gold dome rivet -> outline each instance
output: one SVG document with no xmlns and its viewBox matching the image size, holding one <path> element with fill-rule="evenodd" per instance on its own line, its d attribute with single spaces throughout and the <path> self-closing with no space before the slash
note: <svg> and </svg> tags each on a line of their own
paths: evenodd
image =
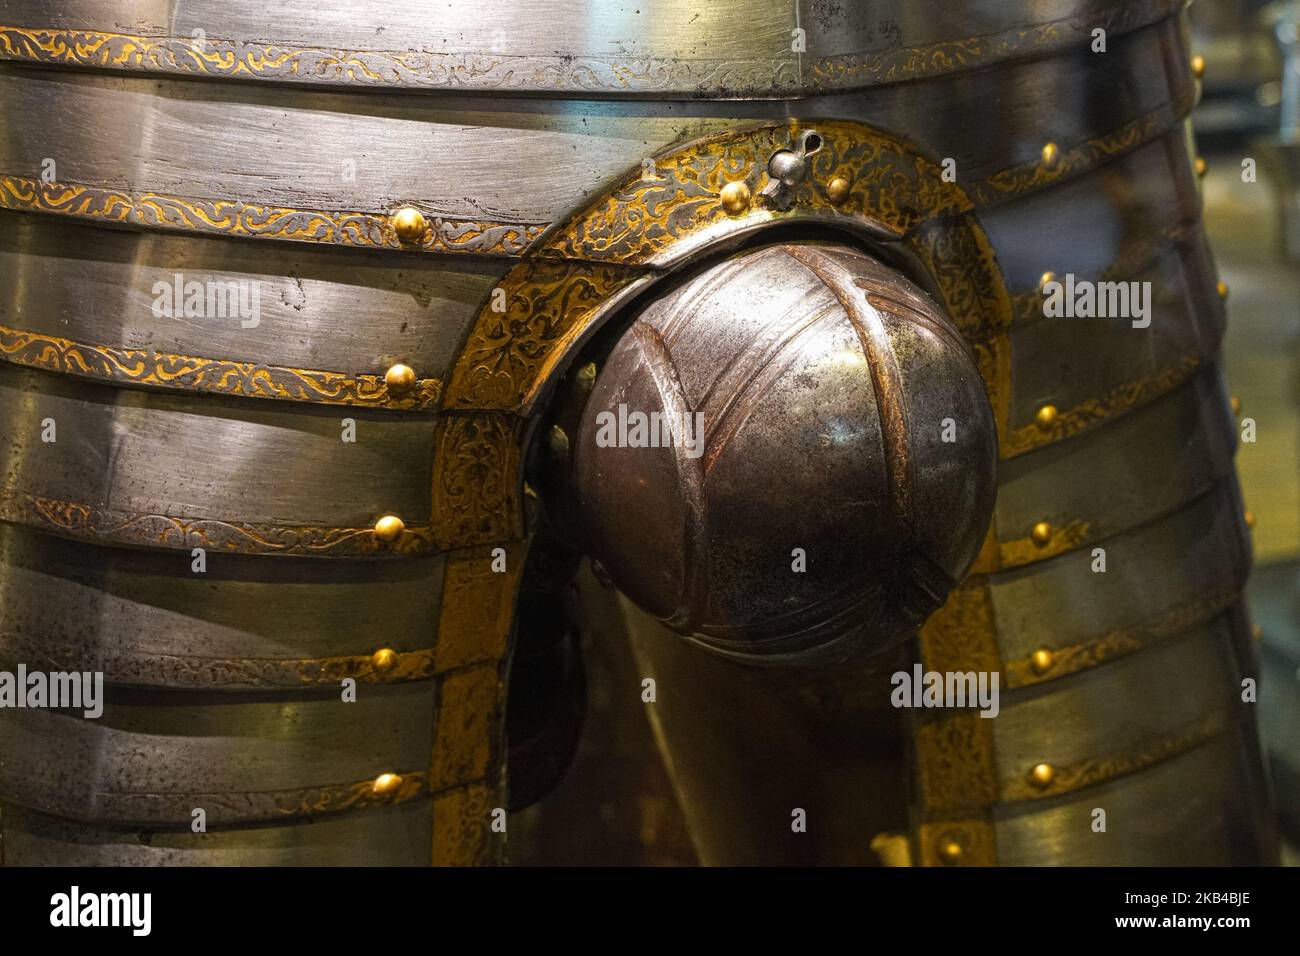
<svg viewBox="0 0 1300 956">
<path fill-rule="evenodd" d="M 1055 166 L 1059 158 L 1059 147 L 1054 143 L 1049 141 L 1042 149 L 1041 155 L 1043 164 L 1049 167 Z"/>
<path fill-rule="evenodd" d="M 743 181 L 735 181 L 725 184 L 720 193 L 720 198 L 723 208 L 729 215 L 736 216 L 741 214 L 748 210 L 751 200 L 751 191 L 748 185 Z"/>
<path fill-rule="evenodd" d="M 416 243 L 422 239 L 426 228 L 426 219 L 421 212 L 413 207 L 403 207 L 392 215 L 391 220 L 394 229 L 399 240 L 406 243 Z"/>
<path fill-rule="evenodd" d="M 1030 779 L 1033 784 L 1038 787 L 1043 788 L 1050 786 L 1054 779 L 1055 775 L 1055 770 L 1049 763 L 1039 763 L 1033 767 L 1030 773 Z"/>
<path fill-rule="evenodd" d="M 1225 281 L 1219 281 L 1216 286 L 1216 290 L 1221 299 L 1227 300 L 1229 293 L 1229 288 Z"/>
<path fill-rule="evenodd" d="M 1208 165 L 1206 160 L 1202 157 L 1197 156 L 1194 161 L 1194 168 L 1198 177 L 1204 177 L 1208 171 Z"/>
<path fill-rule="evenodd" d="M 850 193 L 851 187 L 850 181 L 846 178 L 841 176 L 837 176 L 830 180 L 827 186 L 827 195 L 829 200 L 832 204 L 839 205 L 847 199 Z"/>
<path fill-rule="evenodd" d="M 1058 409 L 1054 405 L 1049 403 L 1040 407 L 1035 417 L 1035 421 L 1040 428 L 1045 430 L 1050 429 L 1057 419 L 1058 415 Z"/>
<path fill-rule="evenodd" d="M 398 363 L 390 367 L 386 372 L 384 378 L 386 384 L 390 391 L 397 393 L 404 392 L 410 389 L 416 382 L 415 372 L 407 365 Z"/>
<path fill-rule="evenodd" d="M 1206 61 L 1203 55 L 1197 54 L 1192 56 L 1190 63 L 1191 72 L 1196 79 L 1203 79 L 1206 68 Z"/>
<path fill-rule="evenodd" d="M 394 515 L 385 515 L 375 522 L 373 529 L 376 538 L 385 543 L 393 543 L 401 536 L 405 529 L 402 519 Z"/>
<path fill-rule="evenodd" d="M 1050 271 L 1046 271 L 1041 275 L 1038 285 L 1039 292 L 1045 290 L 1046 286 L 1056 281 L 1056 276 L 1054 272 Z"/>
<path fill-rule="evenodd" d="M 1242 406 L 1241 400 L 1236 396 L 1231 396 L 1230 403 L 1231 409 L 1233 414 L 1238 416 L 1241 414 Z"/>
<path fill-rule="evenodd" d="M 1047 522 L 1038 522 L 1033 527 L 1031 533 L 1031 537 L 1034 544 L 1040 547 L 1046 546 L 1050 542 L 1052 535 L 1052 526 Z"/>
<path fill-rule="evenodd" d="M 1261 626 L 1253 623 L 1251 628 L 1252 638 L 1256 641 L 1260 641 L 1263 636 L 1263 630 Z"/>
<path fill-rule="evenodd" d="M 1245 510 L 1243 516 L 1247 528 L 1252 529 L 1256 526 L 1257 520 L 1255 515 L 1251 510 Z"/>
<path fill-rule="evenodd" d="M 386 772 L 378 776 L 372 783 L 372 791 L 374 795 L 382 797 L 390 795 L 394 793 L 401 787 L 402 779 L 399 775 L 390 772 Z"/>
<path fill-rule="evenodd" d="M 1054 662 L 1054 654 L 1049 649 L 1041 648 L 1031 654 L 1031 667 L 1036 674 L 1041 675 L 1050 670 Z"/>
<path fill-rule="evenodd" d="M 385 673 L 393 669 L 397 663 L 398 659 L 397 653 L 392 648 L 383 648 L 374 652 L 371 658 L 372 669 L 378 673 Z"/>
<path fill-rule="evenodd" d="M 954 864 L 960 861 L 964 851 L 962 844 L 957 839 L 950 837 L 946 837 L 941 840 L 938 849 L 940 858 L 945 864 L 950 865 Z"/>
</svg>

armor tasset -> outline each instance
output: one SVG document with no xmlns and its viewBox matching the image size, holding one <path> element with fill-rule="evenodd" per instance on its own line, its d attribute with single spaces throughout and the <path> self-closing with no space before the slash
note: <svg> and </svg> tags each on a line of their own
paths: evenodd
<svg viewBox="0 0 1300 956">
<path fill-rule="evenodd" d="M 0 834 L 7 864 L 480 864 L 506 860 L 507 690 L 512 650 L 577 552 L 594 557 L 627 596 L 625 620 L 642 669 L 668 688 L 650 710 L 703 861 L 970 864 L 1266 863 L 1274 852 L 1252 714 L 1235 691 L 1255 666 L 1242 590 L 1250 554 L 1232 463 L 1236 434 L 1217 363 L 1227 297 L 1204 237 L 1188 117 L 1198 94 L 1181 0 L 929 3 L 892 0 L 861 7 L 671 0 L 628 21 L 597 0 L 532 4 L 291 4 L 271 18 L 255 0 L 0 0 L 0 304 L 0 667 L 103 673 L 108 688 L 101 718 L 54 710 L 0 710 Z M 727 490 L 663 532 L 637 528 L 616 500 L 644 478 L 658 519 L 681 507 L 679 476 L 595 443 L 596 416 L 627 395 L 655 402 L 634 336 L 672 320 L 682 334 L 667 346 L 687 414 L 709 408 L 704 376 L 723 385 L 772 377 L 732 440 L 755 452 L 709 462 Z M 1000 715 L 891 707 L 889 676 L 913 668 L 1000 675 Z M 1044 288 L 1063 278 L 1150 283 L 1150 323 L 1044 315 Z M 845 364 L 812 385 L 769 355 L 816 366 L 814 350 L 775 348 L 805 323 Z M 759 549 L 783 569 L 800 546 L 827 560 L 786 594 Z M 592 364 L 589 396 L 565 406 L 565 385 Z M 790 833 L 791 806 L 819 820 L 814 833 Z M 538 545 L 554 531 L 564 560 L 548 566 Z M 753 657 L 800 657 L 809 667 L 756 667 Z M 813 545 L 791 540 L 787 520 L 812 523 Z M 767 539 L 749 507 L 766 502 L 775 516 Z M 538 466 L 538 448 L 551 439 L 570 450 Z M 708 576 L 689 562 L 716 543 Z M 1099 806 L 1109 815 L 1104 839 L 1089 826 Z M 771 304 L 804 282 L 799 303 Z"/>
</svg>

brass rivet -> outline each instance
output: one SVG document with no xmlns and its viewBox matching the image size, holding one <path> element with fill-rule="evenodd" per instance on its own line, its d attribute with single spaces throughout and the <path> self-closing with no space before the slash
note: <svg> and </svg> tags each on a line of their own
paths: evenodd
<svg viewBox="0 0 1300 956">
<path fill-rule="evenodd" d="M 1033 527 L 1031 533 L 1031 537 L 1035 545 L 1041 547 L 1045 546 L 1050 542 L 1052 535 L 1052 526 L 1047 522 L 1038 522 Z"/>
<path fill-rule="evenodd" d="M 1042 149 L 1041 155 L 1043 164 L 1049 167 L 1054 166 L 1059 158 L 1059 147 L 1054 143 L 1049 141 Z"/>
<path fill-rule="evenodd" d="M 1056 281 L 1056 276 L 1054 272 L 1050 271 L 1045 271 L 1040 278 L 1038 286 L 1039 291 L 1045 290 L 1046 286 Z"/>
<path fill-rule="evenodd" d="M 952 837 L 944 837 L 940 843 L 938 850 L 940 858 L 945 864 L 951 865 L 957 863 L 963 855 L 964 849 L 961 843 L 956 839 Z"/>
<path fill-rule="evenodd" d="M 1206 61 L 1203 55 L 1197 54 L 1192 56 L 1190 63 L 1191 72 L 1196 79 L 1200 79 L 1204 77 L 1206 66 Z"/>
<path fill-rule="evenodd" d="M 1053 782 L 1055 775 L 1055 770 L 1049 763 L 1039 763 L 1033 767 L 1030 773 L 1030 779 L 1033 784 L 1041 788 L 1046 788 Z"/>
<path fill-rule="evenodd" d="M 1198 177 L 1204 177 L 1208 170 L 1208 164 L 1204 158 L 1197 156 L 1194 161 L 1194 168 Z"/>
<path fill-rule="evenodd" d="M 728 183 L 721 189 L 720 198 L 723 208 L 729 215 L 736 216 L 745 212 L 749 207 L 751 199 L 751 191 L 748 185 L 743 181 L 734 181 Z"/>
<path fill-rule="evenodd" d="M 379 673 L 384 673 L 392 670 L 398 660 L 398 656 L 396 652 L 390 648 L 383 648 L 378 650 L 372 655 L 371 662 L 373 670 Z"/>
<path fill-rule="evenodd" d="M 407 391 L 415 384 L 416 380 L 415 372 L 408 365 L 398 363 L 390 367 L 385 374 L 384 379 L 389 390 L 396 393 Z"/>
<path fill-rule="evenodd" d="M 1252 529 L 1256 526 L 1257 520 L 1255 515 L 1251 510 L 1245 510 L 1243 516 L 1247 528 Z"/>
<path fill-rule="evenodd" d="M 404 522 L 398 517 L 394 515 L 385 515 L 377 520 L 373 528 L 376 538 L 385 543 L 393 543 L 401 536 L 405 529 Z"/>
<path fill-rule="evenodd" d="M 850 182 L 846 177 L 838 176 L 830 180 L 827 186 L 827 195 L 829 200 L 832 204 L 839 205 L 847 199 L 850 193 L 851 187 Z"/>
<path fill-rule="evenodd" d="M 394 229 L 399 240 L 406 243 L 416 243 L 422 239 L 426 226 L 426 221 L 424 216 L 419 210 L 412 207 L 403 207 L 392 215 L 391 220 Z"/>
<path fill-rule="evenodd" d="M 1257 641 L 1261 640 L 1263 636 L 1263 630 L 1261 626 L 1257 624 L 1252 624 L 1251 631 L 1253 639 Z"/>
<path fill-rule="evenodd" d="M 1225 281 L 1218 281 L 1216 288 L 1217 292 L 1221 299 L 1227 300 L 1229 293 L 1229 288 Z"/>
<path fill-rule="evenodd" d="M 399 775 L 389 772 L 380 775 L 373 781 L 372 788 L 372 792 L 377 796 L 388 796 L 394 793 L 401 787 L 402 779 Z"/>
<path fill-rule="evenodd" d="M 552 425 L 548 434 L 548 448 L 556 458 L 563 459 L 568 457 L 570 446 L 569 439 L 564 429 L 557 425 Z"/>
<path fill-rule="evenodd" d="M 1242 406 L 1241 400 L 1236 396 L 1232 396 L 1230 400 L 1231 409 L 1233 414 L 1238 416 L 1241 414 Z"/>
<path fill-rule="evenodd" d="M 1051 428 L 1057 419 L 1058 415 L 1058 409 L 1051 403 L 1042 405 L 1036 414 L 1035 419 L 1038 426 L 1045 430 Z"/>
<path fill-rule="evenodd" d="M 585 393 L 590 392 L 594 386 L 597 376 L 597 365 L 593 362 L 588 362 L 579 369 L 575 375 L 575 386 L 580 392 Z"/>
<path fill-rule="evenodd" d="M 1049 649 L 1041 648 L 1033 652 L 1031 659 L 1031 667 L 1035 673 L 1041 675 L 1050 670 L 1054 662 L 1054 654 Z"/>
</svg>

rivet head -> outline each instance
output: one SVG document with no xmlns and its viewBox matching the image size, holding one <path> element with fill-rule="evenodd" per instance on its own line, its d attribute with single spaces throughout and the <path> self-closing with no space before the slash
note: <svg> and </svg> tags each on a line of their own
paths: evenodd
<svg viewBox="0 0 1300 956">
<path fill-rule="evenodd" d="M 1039 291 L 1045 290 L 1048 285 L 1056 281 L 1056 274 L 1051 271 L 1045 271 L 1040 278 L 1038 286 Z"/>
<path fill-rule="evenodd" d="M 392 225 L 399 240 L 405 243 L 416 243 L 422 239 L 426 226 L 426 219 L 421 212 L 413 207 L 403 207 L 394 213 L 391 218 Z"/>
<path fill-rule="evenodd" d="M 1251 629 L 1252 638 L 1256 641 L 1262 640 L 1263 636 L 1263 630 L 1261 626 L 1257 624 L 1252 624 Z"/>
<path fill-rule="evenodd" d="M 398 364 L 391 366 L 386 372 L 384 378 L 386 384 L 390 391 L 397 393 L 404 392 L 410 389 L 416 383 L 416 375 L 412 368 L 404 364 Z"/>
<path fill-rule="evenodd" d="M 591 391 L 596 381 L 598 372 L 595 362 L 588 362 L 577 370 L 574 379 L 574 385 L 578 391 L 585 394 Z"/>
<path fill-rule="evenodd" d="M 1229 288 L 1225 281 L 1219 281 L 1216 286 L 1216 290 L 1221 299 L 1227 300 L 1229 293 Z"/>
<path fill-rule="evenodd" d="M 1191 57 L 1190 64 L 1191 72 L 1195 78 L 1200 79 L 1204 77 L 1206 69 L 1206 61 L 1203 55 L 1197 54 Z"/>
<path fill-rule="evenodd" d="M 1058 410 L 1055 405 L 1049 403 L 1040 407 L 1036 414 L 1035 419 L 1037 425 L 1042 429 L 1050 429 L 1056 421 L 1058 417 Z"/>
<path fill-rule="evenodd" d="M 372 784 L 372 792 L 377 796 L 389 796 L 396 792 L 402 785 L 402 779 L 399 775 L 389 772 L 377 776 Z"/>
<path fill-rule="evenodd" d="M 1038 522 L 1033 527 L 1031 533 L 1031 537 L 1034 544 L 1040 547 L 1046 546 L 1051 540 L 1053 527 L 1047 522 Z"/>
<path fill-rule="evenodd" d="M 836 176 L 827 185 L 827 194 L 829 201 L 833 204 L 838 205 L 844 202 L 848 198 L 851 188 L 851 183 L 847 178 L 840 176 Z"/>
<path fill-rule="evenodd" d="M 552 425 L 548 434 L 548 446 L 551 453 L 555 458 L 562 460 L 568 458 L 570 447 L 569 437 L 563 428 L 558 425 Z"/>
<path fill-rule="evenodd" d="M 1059 158 L 1059 148 L 1055 143 L 1050 142 L 1042 147 L 1041 155 L 1043 164 L 1049 167 L 1055 166 Z"/>
<path fill-rule="evenodd" d="M 1030 781 L 1036 786 L 1043 788 L 1050 786 L 1055 777 L 1055 770 L 1049 763 L 1039 763 L 1033 767 L 1030 773 Z"/>
<path fill-rule="evenodd" d="M 1031 656 L 1031 667 L 1036 674 L 1041 675 L 1050 670 L 1054 662 L 1054 654 L 1048 648 L 1038 648 Z"/>
<path fill-rule="evenodd" d="M 373 670 L 379 673 L 385 673 L 392 670 L 396 666 L 398 659 L 397 653 L 392 648 L 384 648 L 375 651 L 371 658 L 371 662 Z"/>
<path fill-rule="evenodd" d="M 946 836 L 941 839 L 938 848 L 939 857 L 945 864 L 950 865 L 959 862 L 964 852 L 964 848 L 960 841 L 950 836 Z"/>
<path fill-rule="evenodd" d="M 723 208 L 729 215 L 736 216 L 741 214 L 748 210 L 752 196 L 749 186 L 743 181 L 734 181 L 726 184 L 720 192 L 720 198 Z"/>
<path fill-rule="evenodd" d="M 1252 529 L 1256 526 L 1257 520 L 1253 511 L 1245 510 L 1243 516 L 1246 527 Z"/>
<path fill-rule="evenodd" d="M 1197 156 L 1194 161 L 1194 168 L 1198 177 L 1204 177 L 1208 171 L 1208 165 L 1206 160 L 1202 157 Z"/>
<path fill-rule="evenodd" d="M 385 543 L 393 543 L 401 536 L 405 529 L 402 519 L 394 515 L 385 515 L 375 522 L 373 529 L 376 538 Z"/>
</svg>

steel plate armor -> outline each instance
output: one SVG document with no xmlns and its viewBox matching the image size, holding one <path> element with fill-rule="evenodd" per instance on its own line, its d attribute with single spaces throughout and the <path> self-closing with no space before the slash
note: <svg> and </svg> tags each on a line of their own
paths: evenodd
<svg viewBox="0 0 1300 956">
<path fill-rule="evenodd" d="M 0 831 L 6 864 L 480 864 L 507 860 L 507 776 L 547 762 L 525 752 L 507 768 L 507 677 L 527 631 L 564 632 L 554 596 L 583 556 L 620 592 L 637 660 L 662 690 L 650 713 L 704 862 L 1226 864 L 1272 860 L 1267 784 L 1240 682 L 1256 668 L 1242 591 L 1250 550 L 1232 463 L 1236 430 L 1217 365 L 1227 297 L 1206 244 L 1189 118 L 1199 89 L 1181 0 L 1090 0 L 850 3 L 551 0 L 511 3 L 227 0 L 0 0 L 0 669 L 104 674 L 103 715 L 53 708 L 0 709 Z M 597 416 L 620 406 L 706 417 L 701 458 L 599 444 Z M 913 669 L 999 675 L 1000 714 L 892 707 L 891 675 Z M 1145 316 L 1047 315 L 1046 290 L 1099 282 L 1149 283 Z M 793 833 L 793 808 L 814 823 Z"/>
</svg>

